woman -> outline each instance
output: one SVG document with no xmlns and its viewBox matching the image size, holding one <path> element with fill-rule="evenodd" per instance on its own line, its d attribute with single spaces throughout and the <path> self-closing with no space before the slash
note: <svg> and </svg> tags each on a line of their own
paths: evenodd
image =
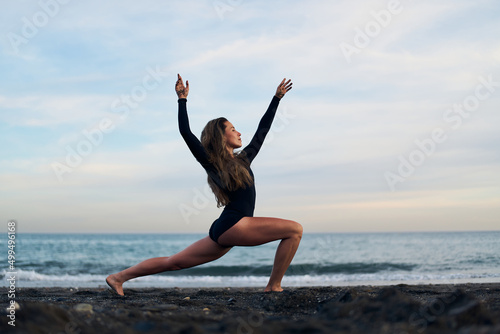
<svg viewBox="0 0 500 334">
<path fill-rule="evenodd" d="M 220 118 L 210 121 L 203 130 L 200 142 L 190 130 L 186 106 L 189 89 L 189 81 L 185 86 L 179 74 L 175 88 L 178 98 L 179 111 L 178 118 L 180 132 L 192 153 L 207 172 L 209 184 L 216 197 L 218 206 L 225 207 L 220 217 L 212 224 L 208 236 L 196 242 L 177 254 L 167 257 L 151 258 L 120 272 L 107 277 L 106 282 L 117 294 L 124 295 L 122 286 L 124 282 L 137 277 L 192 267 L 218 259 L 228 252 L 234 246 L 255 246 L 277 240 L 281 240 L 277 250 L 271 275 L 265 291 L 282 291 L 281 281 L 295 254 L 302 236 L 302 226 L 296 222 L 277 218 L 253 217 L 255 202 L 255 193 L 254 178 L 250 165 L 260 149 L 273 121 L 280 100 L 292 87 L 291 80 L 284 79 L 279 85 L 269 107 L 260 122 L 257 131 L 249 144 L 239 153 L 233 152 L 242 146 L 241 135 L 226 118 Z"/>
</svg>

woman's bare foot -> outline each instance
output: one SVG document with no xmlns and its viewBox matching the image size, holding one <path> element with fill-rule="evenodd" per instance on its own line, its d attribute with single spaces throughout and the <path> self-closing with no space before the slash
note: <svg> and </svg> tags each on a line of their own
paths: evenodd
<svg viewBox="0 0 500 334">
<path fill-rule="evenodd" d="M 111 288 L 114 291 L 119 295 L 124 296 L 123 288 L 122 287 L 122 283 L 116 279 L 114 274 L 111 274 L 106 278 L 106 282 Z"/>
<path fill-rule="evenodd" d="M 275 286 L 273 287 L 268 285 L 265 289 L 264 292 L 281 292 L 284 290 L 280 287 L 282 286 Z"/>
</svg>

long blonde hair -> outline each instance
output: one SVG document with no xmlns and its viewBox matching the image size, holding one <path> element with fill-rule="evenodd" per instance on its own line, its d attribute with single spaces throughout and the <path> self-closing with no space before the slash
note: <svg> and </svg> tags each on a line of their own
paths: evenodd
<svg viewBox="0 0 500 334">
<path fill-rule="evenodd" d="M 232 157 L 226 146 L 225 131 L 227 119 L 222 117 L 209 121 L 202 131 L 201 138 L 201 142 L 207 153 L 210 161 L 215 167 L 218 173 L 220 181 L 220 185 L 208 174 L 208 182 L 217 200 L 217 207 L 226 206 L 229 202 L 228 192 L 232 191 L 252 185 L 253 181 L 248 169 L 249 165 L 244 153 L 237 154 Z"/>
</svg>

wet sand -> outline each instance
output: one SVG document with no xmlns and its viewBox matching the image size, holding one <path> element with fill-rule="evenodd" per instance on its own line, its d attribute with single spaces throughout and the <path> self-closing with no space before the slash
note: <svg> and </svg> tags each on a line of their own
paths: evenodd
<svg viewBox="0 0 500 334">
<path fill-rule="evenodd" d="M 20 305 L 15 312 L 15 327 L 9 326 L 6 308 L 9 302 L 6 292 L 0 297 L 2 318 L 0 333 L 183 333 L 236 333 L 240 334 L 281 333 L 493 333 L 500 333 L 500 283 L 486 284 L 368 286 L 287 288 L 283 293 L 265 293 L 255 288 L 177 288 L 125 289 L 125 297 L 118 296 L 106 287 L 92 288 L 17 288 L 15 301 Z"/>
</svg>

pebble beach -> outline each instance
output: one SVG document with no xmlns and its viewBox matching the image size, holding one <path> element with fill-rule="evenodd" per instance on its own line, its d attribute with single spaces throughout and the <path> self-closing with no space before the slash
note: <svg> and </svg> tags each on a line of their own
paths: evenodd
<svg viewBox="0 0 500 334">
<path fill-rule="evenodd" d="M 280 333 L 454 333 L 500 333 L 500 283 L 479 284 L 366 286 L 340 287 L 302 287 L 289 288 L 279 293 L 265 293 L 259 288 L 154 288 L 124 289 L 125 297 L 118 296 L 106 287 L 90 288 L 18 288 L 16 295 L 15 326 L 13 326 L 6 307 L 2 307 L 1 333 L 170 333 L 235 333 L 239 334 Z M 7 295 L 1 295 L 1 304 L 8 307 Z"/>
</svg>

